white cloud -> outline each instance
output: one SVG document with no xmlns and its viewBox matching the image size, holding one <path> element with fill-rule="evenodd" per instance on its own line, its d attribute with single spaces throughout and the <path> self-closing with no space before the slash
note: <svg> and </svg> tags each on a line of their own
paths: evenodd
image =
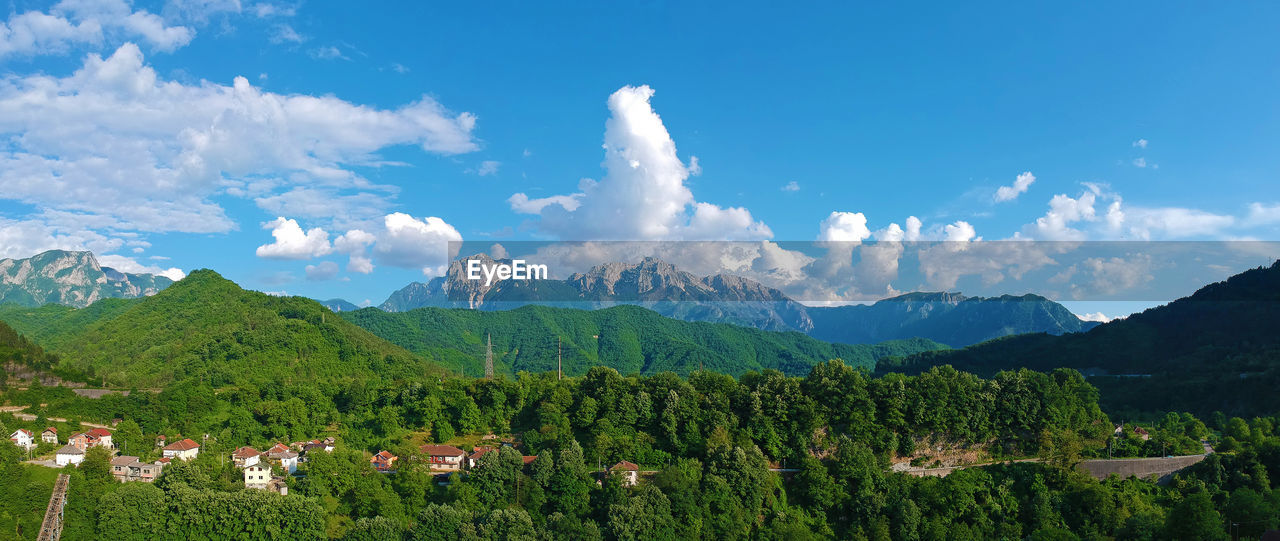
<svg viewBox="0 0 1280 541">
<path fill-rule="evenodd" d="M 1050 209 L 1045 215 L 1023 229 L 1023 233 L 1037 240 L 1083 240 L 1086 236 L 1084 232 L 1071 226 L 1072 224 L 1083 221 L 1093 221 L 1097 218 L 1094 206 L 1101 189 L 1091 184 L 1077 199 L 1063 194 L 1054 195 L 1049 204 Z"/>
<path fill-rule="evenodd" d="M 290 17 L 296 14 L 296 8 L 288 6 L 284 6 L 268 3 L 258 3 L 253 5 L 250 11 L 256 16 L 260 18 L 279 17 Z"/>
<path fill-rule="evenodd" d="M 976 230 L 972 225 L 965 221 L 958 221 L 954 223 L 946 225 L 943 230 L 945 234 L 944 241 L 953 242 L 968 242 L 976 239 Z"/>
<path fill-rule="evenodd" d="M 1139 157 L 1133 160 L 1132 159 L 1132 163 L 1135 167 L 1142 168 L 1147 167 L 1147 163 L 1144 157 Z"/>
<path fill-rule="evenodd" d="M 1267 205 L 1259 202 L 1254 202 L 1249 205 L 1245 222 L 1250 225 L 1256 226 L 1261 225 L 1268 225 L 1280 223 L 1280 203 Z"/>
<path fill-rule="evenodd" d="M 339 271 L 339 267 L 335 262 L 329 261 L 323 261 L 314 265 L 308 265 L 304 268 L 306 279 L 313 281 L 321 281 L 330 280 L 336 277 Z"/>
<path fill-rule="evenodd" d="M 858 243 L 872 235 L 867 226 L 867 219 L 863 213 L 843 212 L 833 212 L 820 223 L 819 241 L 828 242 L 843 242 Z"/>
<path fill-rule="evenodd" d="M 144 265 L 140 264 L 131 258 L 113 254 L 95 255 L 95 257 L 99 262 L 101 266 L 113 268 L 118 271 L 129 273 L 141 273 L 158 275 L 167 277 L 175 281 L 181 280 L 186 276 L 185 272 L 178 268 L 174 267 L 166 268 L 150 265 Z"/>
<path fill-rule="evenodd" d="M 274 27 L 273 33 L 269 40 L 273 43 L 301 43 L 306 40 L 302 35 L 297 32 L 290 24 L 279 24 Z"/>
<path fill-rule="evenodd" d="M 531 199 L 523 193 L 516 193 L 507 199 L 513 211 L 524 214 L 540 214 L 544 208 L 550 205 L 555 205 L 571 212 L 578 208 L 584 193 L 578 193 L 567 195 L 560 195 Z"/>
<path fill-rule="evenodd" d="M 996 202 L 1002 202 L 1014 200 L 1021 194 L 1027 192 L 1031 184 L 1035 182 L 1036 178 L 1030 171 L 1018 174 L 1012 186 L 1002 186 L 998 188 L 994 197 Z"/>
<path fill-rule="evenodd" d="M 396 190 L 373 185 L 352 170 L 357 166 L 379 166 L 378 151 L 392 146 L 415 145 L 430 153 L 457 154 L 475 150 L 473 114 L 453 114 L 428 97 L 392 110 L 349 103 L 333 96 L 288 95 L 265 92 L 238 76 L 230 86 L 206 81 L 191 84 L 163 80 L 144 60 L 139 47 L 127 43 L 106 58 L 90 54 L 76 73 L 63 77 L 40 74 L 0 76 L 0 137 L 8 143 L 0 146 L 0 198 L 107 222 L 116 231 L 212 233 L 236 228 L 215 197 L 251 197 L 275 215 L 325 217 L 321 202 L 340 203 L 353 213 L 352 220 L 377 219 L 388 210 L 386 201 Z"/>
<path fill-rule="evenodd" d="M 1157 208 L 1135 207 L 1126 207 L 1123 222 L 1127 237 L 1144 240 L 1204 237 L 1216 236 L 1236 223 L 1234 216 L 1217 214 L 1195 209 L 1171 207 Z"/>
<path fill-rule="evenodd" d="M 1139 139 L 1131 143 L 1133 147 L 1145 149 L 1148 145 L 1148 140 L 1144 139 Z"/>
<path fill-rule="evenodd" d="M 275 239 L 273 243 L 259 246 L 256 251 L 257 257 L 280 259 L 306 259 L 326 255 L 332 251 L 328 238 L 327 232 L 320 228 L 313 228 L 304 232 L 296 220 L 280 217 L 275 220 L 264 224 L 263 229 L 272 229 L 271 234 Z"/>
<path fill-rule="evenodd" d="M 794 180 L 789 182 L 781 188 L 782 191 L 791 192 L 796 192 L 800 190 L 800 186 L 799 186 L 798 182 Z"/>
<path fill-rule="evenodd" d="M 318 59 L 327 60 L 333 59 L 350 60 L 340 49 L 335 46 L 322 46 L 312 50 L 311 55 Z"/>
<path fill-rule="evenodd" d="M 462 236 L 456 229 L 438 217 L 427 217 L 421 220 L 404 213 L 391 213 L 384 218 L 384 230 L 378 233 L 373 249 L 374 258 L 378 263 L 403 268 L 417 268 L 422 270 L 423 274 L 431 276 L 442 275 L 447 271 L 448 263 L 457 253 L 458 243 L 462 241 Z"/>
<path fill-rule="evenodd" d="M 1077 316 L 1080 320 L 1088 322 L 1096 322 L 1105 323 L 1117 318 L 1108 317 L 1100 311 L 1097 312 L 1081 314 L 1077 314 Z"/>
<path fill-rule="evenodd" d="M 476 171 L 477 176 L 487 176 L 496 174 L 500 168 L 501 162 L 490 160 L 482 161 Z"/>
<path fill-rule="evenodd" d="M 725 208 L 695 200 L 685 181 L 699 169 L 693 161 L 688 167 L 678 158 L 675 145 L 659 116 L 649 104 L 654 91 L 648 86 L 635 87 L 627 86 L 613 93 L 607 102 L 611 113 L 605 129 L 605 176 L 598 182 L 587 180 L 580 182 L 578 193 L 534 199 L 522 193 L 514 194 L 509 200 L 513 211 L 540 215 L 536 228 L 563 238 L 637 240 L 752 239 L 769 238 L 773 234 L 766 225 L 754 220 L 746 208 Z"/>
<path fill-rule="evenodd" d="M 124 0 L 65 0 L 54 5 L 48 12 L 32 11 L 11 14 L 8 20 L 0 23 L 0 58 L 12 55 L 37 55 L 64 54 L 79 46 L 97 46 L 110 42 L 118 43 L 125 40 L 142 40 L 158 51 L 172 51 L 189 43 L 196 33 L 193 29 L 185 26 L 170 26 L 159 16 L 144 10 L 133 10 Z"/>
</svg>

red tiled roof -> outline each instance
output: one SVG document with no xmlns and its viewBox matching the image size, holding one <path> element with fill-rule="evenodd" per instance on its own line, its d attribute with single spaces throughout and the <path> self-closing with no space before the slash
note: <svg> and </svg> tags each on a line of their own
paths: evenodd
<svg viewBox="0 0 1280 541">
<path fill-rule="evenodd" d="M 20 429 L 19 429 L 15 432 L 19 432 L 24 433 L 29 436 L 32 436 L 33 434 L 30 430 L 24 428 Z"/>
<path fill-rule="evenodd" d="M 233 458 L 249 458 L 262 454 L 257 450 L 251 447 L 246 446 L 236 449 L 233 453 Z"/>
<path fill-rule="evenodd" d="M 639 466 L 636 464 L 625 460 L 621 461 L 610 468 L 610 471 L 618 470 L 635 471 L 639 471 Z"/>
<path fill-rule="evenodd" d="M 446 445 L 433 445 L 430 444 L 419 447 L 422 453 L 432 456 L 466 456 L 465 452 L 455 447 Z"/>
<path fill-rule="evenodd" d="M 526 465 L 531 463 L 532 462 L 537 459 L 538 455 L 534 455 L 530 456 L 526 455 L 527 456 L 522 456 L 522 463 Z"/>
<path fill-rule="evenodd" d="M 52 432 L 56 434 L 57 432 L 56 428 L 54 427 L 48 427 L 42 432 Z"/>
<path fill-rule="evenodd" d="M 162 449 L 165 450 L 184 451 L 199 448 L 199 444 L 188 438 L 168 445 Z"/>
<path fill-rule="evenodd" d="M 113 434 L 111 432 L 103 428 L 94 428 L 86 433 L 97 437 L 109 437 Z"/>
<path fill-rule="evenodd" d="M 467 457 L 472 460 L 477 460 L 487 454 L 491 452 L 497 451 L 497 449 L 490 447 L 478 447 Z"/>
</svg>

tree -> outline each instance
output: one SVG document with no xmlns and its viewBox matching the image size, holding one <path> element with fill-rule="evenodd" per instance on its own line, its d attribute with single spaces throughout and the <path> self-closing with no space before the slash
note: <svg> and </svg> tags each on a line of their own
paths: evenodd
<svg viewBox="0 0 1280 541">
<path fill-rule="evenodd" d="M 97 531 L 101 537 L 125 541 L 144 541 L 162 537 L 165 527 L 167 505 L 164 492 L 155 486 L 143 483 L 125 483 L 116 490 L 105 494 L 99 503 Z"/>
<path fill-rule="evenodd" d="M 1212 501 L 1207 493 L 1200 491 L 1188 495 L 1173 507 L 1166 518 L 1165 531 L 1166 539 L 1193 541 L 1197 540 L 1208 541 L 1227 539 L 1220 514 L 1214 508 Z"/>
</svg>

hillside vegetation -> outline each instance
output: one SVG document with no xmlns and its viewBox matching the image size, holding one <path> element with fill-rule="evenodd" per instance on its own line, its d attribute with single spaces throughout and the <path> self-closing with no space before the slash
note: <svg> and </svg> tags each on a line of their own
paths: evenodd
<svg viewBox="0 0 1280 541">
<path fill-rule="evenodd" d="M 57 369 L 82 372 L 88 379 L 123 387 L 152 387 L 180 379 L 196 378 L 217 387 L 240 381 L 257 382 L 303 380 L 331 384 L 362 377 L 396 378 L 442 372 L 438 368 L 336 316 L 317 302 L 299 297 L 278 297 L 245 290 L 211 270 L 199 270 L 156 295 L 142 299 L 101 301 L 81 310 L 51 305 L 36 309 L 7 306 L 0 308 L 0 319 L 60 356 Z"/>
<path fill-rule="evenodd" d="M 1104 404 L 1108 410 L 1190 411 L 1205 415 L 1215 411 L 1240 414 L 1271 413 L 1275 409 L 1274 390 L 1280 383 L 1280 262 L 1268 267 L 1260 267 L 1204 287 L 1189 297 L 1099 326 L 1087 332 L 1057 336 L 1030 334 L 997 339 L 960 350 L 928 352 L 882 364 L 877 370 L 916 373 L 936 365 L 949 364 L 963 371 L 988 375 L 1004 370 L 1024 367 L 1043 371 L 1061 367 L 1075 368 L 1092 376 L 1091 381 L 1104 391 Z"/>
<path fill-rule="evenodd" d="M 461 373 L 482 376 L 486 337 L 492 335 L 495 369 L 502 373 L 556 371 L 558 338 L 565 375 L 581 375 L 593 366 L 606 365 L 626 374 L 650 374 L 668 371 L 686 375 L 700 368 L 736 376 L 751 370 L 775 369 L 789 375 L 804 375 L 816 364 L 839 357 L 852 366 L 874 369 L 876 361 L 891 356 L 900 356 L 946 347 L 926 339 L 900 340 L 870 345 L 851 345 L 822 342 L 797 332 L 771 332 L 725 324 L 679 321 L 637 306 L 619 306 L 594 311 L 534 306 L 526 306 L 510 311 L 483 311 L 460 309 L 424 308 L 394 314 L 371 308 L 341 313 L 342 317 L 396 344 Z"/>
</svg>

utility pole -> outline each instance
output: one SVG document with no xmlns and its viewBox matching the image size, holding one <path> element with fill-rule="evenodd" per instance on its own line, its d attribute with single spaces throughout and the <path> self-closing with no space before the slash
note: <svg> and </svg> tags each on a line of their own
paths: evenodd
<svg viewBox="0 0 1280 541">
<path fill-rule="evenodd" d="M 491 334 L 487 334 L 486 362 L 485 363 L 485 377 L 491 380 L 494 376 L 493 358 Z"/>
<path fill-rule="evenodd" d="M 559 382 L 562 378 L 562 356 L 561 341 L 560 337 L 557 337 L 557 379 Z"/>
</svg>

